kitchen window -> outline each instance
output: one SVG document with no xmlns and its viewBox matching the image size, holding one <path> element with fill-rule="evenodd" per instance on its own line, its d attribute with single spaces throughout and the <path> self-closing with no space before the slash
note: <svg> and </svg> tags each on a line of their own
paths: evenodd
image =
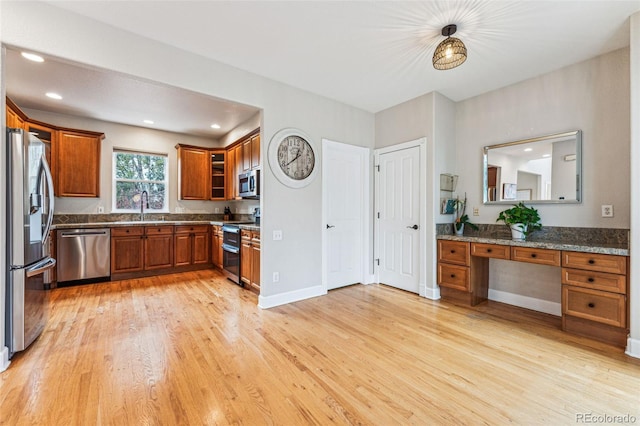
<svg viewBox="0 0 640 426">
<path fill-rule="evenodd" d="M 113 212 L 140 212 L 141 191 L 148 191 L 149 208 L 144 211 L 153 212 L 168 212 L 168 155 L 122 150 L 113 150 Z"/>
</svg>

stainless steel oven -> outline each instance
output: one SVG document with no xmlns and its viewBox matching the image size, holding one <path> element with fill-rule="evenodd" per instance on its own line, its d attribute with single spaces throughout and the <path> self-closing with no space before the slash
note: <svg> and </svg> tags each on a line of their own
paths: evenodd
<svg viewBox="0 0 640 426">
<path fill-rule="evenodd" d="M 229 279 L 237 284 L 240 284 L 240 258 L 241 236 L 239 227 L 232 225 L 225 225 L 222 227 L 223 235 L 223 242 L 222 246 L 223 250 L 223 267 L 228 278 Z"/>
</svg>

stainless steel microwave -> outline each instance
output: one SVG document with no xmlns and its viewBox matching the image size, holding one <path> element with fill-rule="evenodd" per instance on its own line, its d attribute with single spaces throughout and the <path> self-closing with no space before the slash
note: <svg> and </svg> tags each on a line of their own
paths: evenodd
<svg viewBox="0 0 640 426">
<path fill-rule="evenodd" d="M 259 181 L 260 175 L 260 170 L 253 170 L 239 175 L 238 180 L 239 196 L 243 198 L 251 198 L 255 199 L 259 198 L 260 194 L 260 185 Z"/>
</svg>

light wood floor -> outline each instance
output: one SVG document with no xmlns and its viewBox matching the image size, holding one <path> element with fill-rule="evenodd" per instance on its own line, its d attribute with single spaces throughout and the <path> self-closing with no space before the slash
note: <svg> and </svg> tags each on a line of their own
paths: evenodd
<svg viewBox="0 0 640 426">
<path fill-rule="evenodd" d="M 620 349 L 562 333 L 557 318 L 492 303 L 473 309 L 432 301 L 382 285 L 354 286 L 332 291 L 330 295 L 268 310 L 259 310 L 256 296 L 228 282 L 213 270 L 181 274 L 52 290 L 52 316 L 44 333 L 28 350 L 14 358 L 8 370 L 0 374 L 0 424 L 82 425 L 105 424 L 131 425 L 212 424 L 283 425 L 334 424 L 398 425 L 403 424 L 575 424 L 579 414 L 632 415 L 640 423 L 640 360 L 627 357 Z"/>
</svg>

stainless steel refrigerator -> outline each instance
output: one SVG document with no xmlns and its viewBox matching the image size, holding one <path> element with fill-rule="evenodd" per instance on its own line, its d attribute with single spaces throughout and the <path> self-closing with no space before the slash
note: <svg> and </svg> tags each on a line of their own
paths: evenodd
<svg viewBox="0 0 640 426">
<path fill-rule="evenodd" d="M 48 241 L 53 216 L 54 196 L 52 177 L 46 159 L 45 144 L 37 138 L 21 129 L 7 129 L 7 219 L 6 230 L 7 240 L 6 318 L 5 343 L 9 350 L 9 357 L 29 346 L 43 331 L 48 316 L 49 292 L 44 279 L 45 272 L 54 267 L 56 262 L 49 256 Z"/>
</svg>

